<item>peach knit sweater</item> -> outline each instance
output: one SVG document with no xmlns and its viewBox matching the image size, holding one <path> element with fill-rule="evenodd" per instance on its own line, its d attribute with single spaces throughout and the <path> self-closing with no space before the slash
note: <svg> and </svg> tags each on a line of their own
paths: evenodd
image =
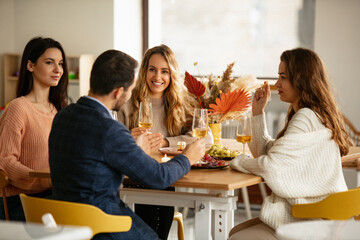
<svg viewBox="0 0 360 240">
<path fill-rule="evenodd" d="M 49 167 L 48 140 L 53 119 L 57 112 L 55 108 L 52 113 L 46 113 L 41 111 L 28 100 L 24 97 L 20 97 L 13 100 L 0 118 L 0 169 L 4 170 L 8 175 L 10 184 L 6 189 L 6 195 L 11 196 L 23 193 L 29 194 L 41 192 L 51 188 L 51 183 L 50 179 L 45 179 L 33 178 L 28 175 L 30 170 L 40 169 Z"/>
</svg>

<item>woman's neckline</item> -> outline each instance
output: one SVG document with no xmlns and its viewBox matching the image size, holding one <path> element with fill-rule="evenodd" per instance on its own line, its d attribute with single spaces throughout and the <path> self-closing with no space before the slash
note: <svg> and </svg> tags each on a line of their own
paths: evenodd
<svg viewBox="0 0 360 240">
<path fill-rule="evenodd" d="M 21 96 L 22 99 L 25 99 L 26 103 L 27 101 L 29 105 L 37 112 L 42 114 L 51 116 L 55 115 L 57 111 L 56 110 L 55 106 L 52 104 L 51 103 L 52 108 L 51 112 L 46 112 L 40 109 L 29 99 L 24 96 Z"/>
</svg>

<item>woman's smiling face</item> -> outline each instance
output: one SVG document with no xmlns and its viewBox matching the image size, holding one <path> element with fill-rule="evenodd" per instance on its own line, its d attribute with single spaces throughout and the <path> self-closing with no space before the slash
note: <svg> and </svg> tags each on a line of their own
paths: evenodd
<svg viewBox="0 0 360 240">
<path fill-rule="evenodd" d="M 153 98 L 161 98 L 163 94 L 163 93 L 169 85 L 170 83 L 170 69 L 169 65 L 166 60 L 165 57 L 160 54 L 154 54 L 150 57 L 146 75 L 146 81 L 148 88 L 149 86 L 150 93 L 150 97 Z"/>
</svg>

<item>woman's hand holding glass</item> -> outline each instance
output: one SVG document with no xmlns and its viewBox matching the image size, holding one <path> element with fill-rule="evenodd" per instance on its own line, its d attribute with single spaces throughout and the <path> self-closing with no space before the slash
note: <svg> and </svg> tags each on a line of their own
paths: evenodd
<svg viewBox="0 0 360 240">
<path fill-rule="evenodd" d="M 131 134 L 136 140 L 137 138 L 137 137 L 145 133 L 150 133 L 149 129 L 138 127 L 136 128 L 131 129 Z"/>
<path fill-rule="evenodd" d="M 131 133 L 135 140 L 138 145 L 139 146 L 148 154 L 151 152 L 156 151 L 160 148 L 164 138 L 162 134 L 160 133 L 152 133 L 147 129 L 137 128 L 131 129 Z M 137 135 L 135 136 L 133 135 L 133 131 Z"/>
</svg>

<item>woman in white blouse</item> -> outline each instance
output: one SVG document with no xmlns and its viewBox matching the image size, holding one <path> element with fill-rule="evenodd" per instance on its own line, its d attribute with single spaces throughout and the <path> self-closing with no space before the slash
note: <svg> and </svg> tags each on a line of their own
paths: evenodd
<svg viewBox="0 0 360 240">
<path fill-rule="evenodd" d="M 248 145 L 254 158 L 241 155 L 235 158 L 230 164 L 231 168 L 243 172 L 256 174 L 261 176 L 272 190 L 272 194 L 265 199 L 259 217 L 240 224 L 234 227 L 229 234 L 229 239 L 276 239 L 275 230 L 281 225 L 296 221 L 291 214 L 291 208 L 293 204 L 317 202 L 333 193 L 347 190 L 342 171 L 341 162 L 341 156 L 346 155 L 349 150 L 348 139 L 341 113 L 335 101 L 321 60 L 315 52 L 307 49 L 299 48 L 283 52 L 280 58 L 279 77 L 275 85 L 281 100 L 290 104 L 287 116 L 285 127 L 280 131 L 275 140 L 268 135 L 266 127 L 264 110 L 270 98 L 270 87 L 266 85 L 256 91 L 252 105 L 252 125 L 253 141 Z"/>
</svg>

